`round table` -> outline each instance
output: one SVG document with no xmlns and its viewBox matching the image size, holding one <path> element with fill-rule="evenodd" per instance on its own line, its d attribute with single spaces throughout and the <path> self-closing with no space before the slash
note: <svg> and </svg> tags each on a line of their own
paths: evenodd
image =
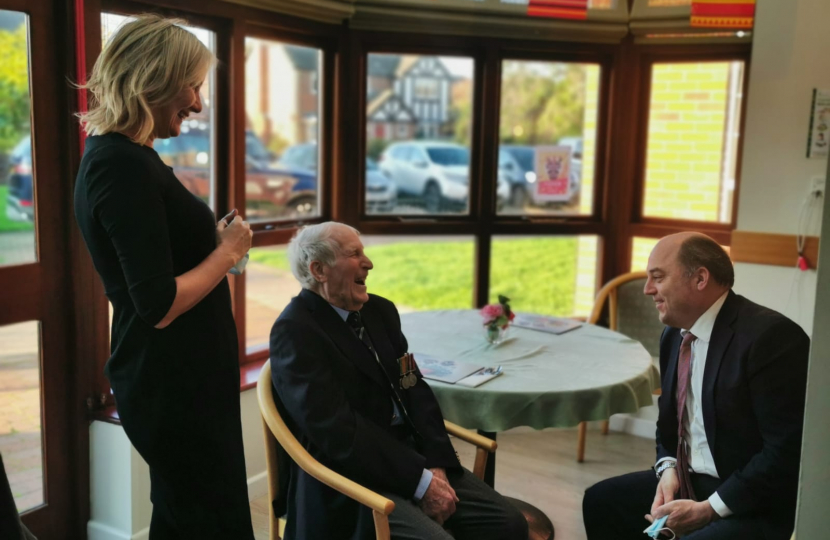
<svg viewBox="0 0 830 540">
<path fill-rule="evenodd" d="M 428 380 L 440 405 L 444 417 L 466 428 L 497 432 L 520 426 L 530 426 L 537 429 L 575 426 L 583 421 L 605 420 L 615 413 L 633 412 L 652 403 L 652 390 L 660 386 L 659 373 L 650 355 L 639 342 L 608 329 L 586 324 L 560 335 L 511 326 L 505 341 L 495 346 L 486 342 L 482 319 L 477 310 L 448 310 L 406 313 L 401 316 L 403 332 L 417 361 L 419 353 L 442 359 L 464 362 L 487 367 L 501 365 L 504 374 L 475 388 Z"/>
<path fill-rule="evenodd" d="M 607 329 L 587 324 L 559 335 L 512 326 L 505 341 L 497 345 L 487 344 L 481 317 L 477 310 L 449 310 L 407 313 L 401 316 L 403 332 L 417 363 L 419 353 L 443 360 L 451 360 L 487 367 L 503 366 L 503 374 L 474 388 L 428 380 L 445 418 L 467 428 L 476 429 L 493 438 L 497 432 L 520 426 L 529 426 L 539 429 L 550 427 L 572 427 L 583 421 L 604 420 L 616 413 L 632 412 L 652 403 L 652 390 L 660 385 L 659 372 L 653 364 L 651 356 L 639 342 Z M 553 525 L 547 516 L 536 507 L 519 500 L 510 500 L 528 519 L 531 539 L 552 540 L 555 534 Z M 495 460 L 489 459 L 485 473 L 485 482 L 494 487 Z"/>
</svg>

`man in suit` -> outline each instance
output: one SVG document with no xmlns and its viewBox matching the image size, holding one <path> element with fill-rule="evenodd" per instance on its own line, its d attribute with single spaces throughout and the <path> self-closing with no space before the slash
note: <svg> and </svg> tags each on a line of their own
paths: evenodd
<svg viewBox="0 0 830 540">
<path fill-rule="evenodd" d="M 330 222 L 302 228 L 288 245 L 288 256 L 292 271 L 304 288 L 282 312 L 271 331 L 270 356 L 273 383 L 279 406 L 289 426 L 302 445 L 321 463 L 396 502 L 389 521 L 393 539 L 450 539 L 449 528 L 457 539 L 526 540 L 528 527 L 523 515 L 492 489 L 461 467 L 445 430 L 439 406 L 415 364 L 410 362 L 396 307 L 386 299 L 367 293 L 366 280 L 373 265 L 365 254 L 357 230 L 342 224 Z M 374 539 L 372 512 L 314 479 L 292 463 L 285 500 L 287 507 L 286 539 Z"/>
<path fill-rule="evenodd" d="M 734 269 L 726 252 L 711 238 L 697 233 L 681 233 L 663 238 L 650 254 L 645 294 L 653 297 L 661 321 L 667 326 L 661 338 L 660 357 L 662 385 L 656 434 L 657 455 L 654 470 L 629 474 L 600 482 L 586 491 L 582 507 L 588 540 L 644 539 L 643 530 L 655 520 L 668 515 L 665 526 L 685 540 L 789 539 L 793 529 L 797 491 L 809 344 L 808 336 L 791 320 L 732 292 Z"/>
</svg>

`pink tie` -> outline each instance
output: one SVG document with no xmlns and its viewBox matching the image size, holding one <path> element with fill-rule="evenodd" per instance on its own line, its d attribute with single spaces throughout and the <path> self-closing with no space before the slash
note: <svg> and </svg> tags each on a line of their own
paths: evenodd
<svg viewBox="0 0 830 540">
<path fill-rule="evenodd" d="M 677 469 L 680 482 L 680 499 L 686 499 L 697 500 L 691 483 L 690 470 L 690 464 L 687 447 L 685 443 L 684 416 L 687 392 L 689 385 L 691 361 L 691 343 L 697 338 L 691 332 L 687 332 L 683 338 L 680 349 L 678 367 L 677 399 L 678 427 Z"/>
</svg>

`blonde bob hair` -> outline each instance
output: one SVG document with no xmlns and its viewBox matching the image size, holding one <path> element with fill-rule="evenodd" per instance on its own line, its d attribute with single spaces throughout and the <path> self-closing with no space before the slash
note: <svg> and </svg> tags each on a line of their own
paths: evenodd
<svg viewBox="0 0 830 540">
<path fill-rule="evenodd" d="M 96 61 L 88 82 L 80 87 L 85 88 L 92 94 L 89 111 L 79 116 L 87 135 L 100 135 L 112 132 L 124 132 L 141 145 L 152 139 L 154 129 L 153 108 L 169 103 L 182 89 L 199 85 L 215 62 L 215 56 L 193 34 L 179 26 L 187 23 L 183 20 L 163 18 L 152 14 L 144 14 L 123 25 L 109 41 Z"/>
</svg>

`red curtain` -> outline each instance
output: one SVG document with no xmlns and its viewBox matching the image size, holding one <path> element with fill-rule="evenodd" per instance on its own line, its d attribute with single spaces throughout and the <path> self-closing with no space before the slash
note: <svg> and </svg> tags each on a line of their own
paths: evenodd
<svg viewBox="0 0 830 540">
<path fill-rule="evenodd" d="M 731 29 L 749 29 L 753 27 L 755 8 L 755 0 L 693 0 L 691 8 L 691 27 Z"/>
<path fill-rule="evenodd" d="M 529 16 L 566 19 L 579 20 L 583 20 L 587 18 L 587 14 L 588 0 L 529 0 L 527 13 Z"/>
</svg>

